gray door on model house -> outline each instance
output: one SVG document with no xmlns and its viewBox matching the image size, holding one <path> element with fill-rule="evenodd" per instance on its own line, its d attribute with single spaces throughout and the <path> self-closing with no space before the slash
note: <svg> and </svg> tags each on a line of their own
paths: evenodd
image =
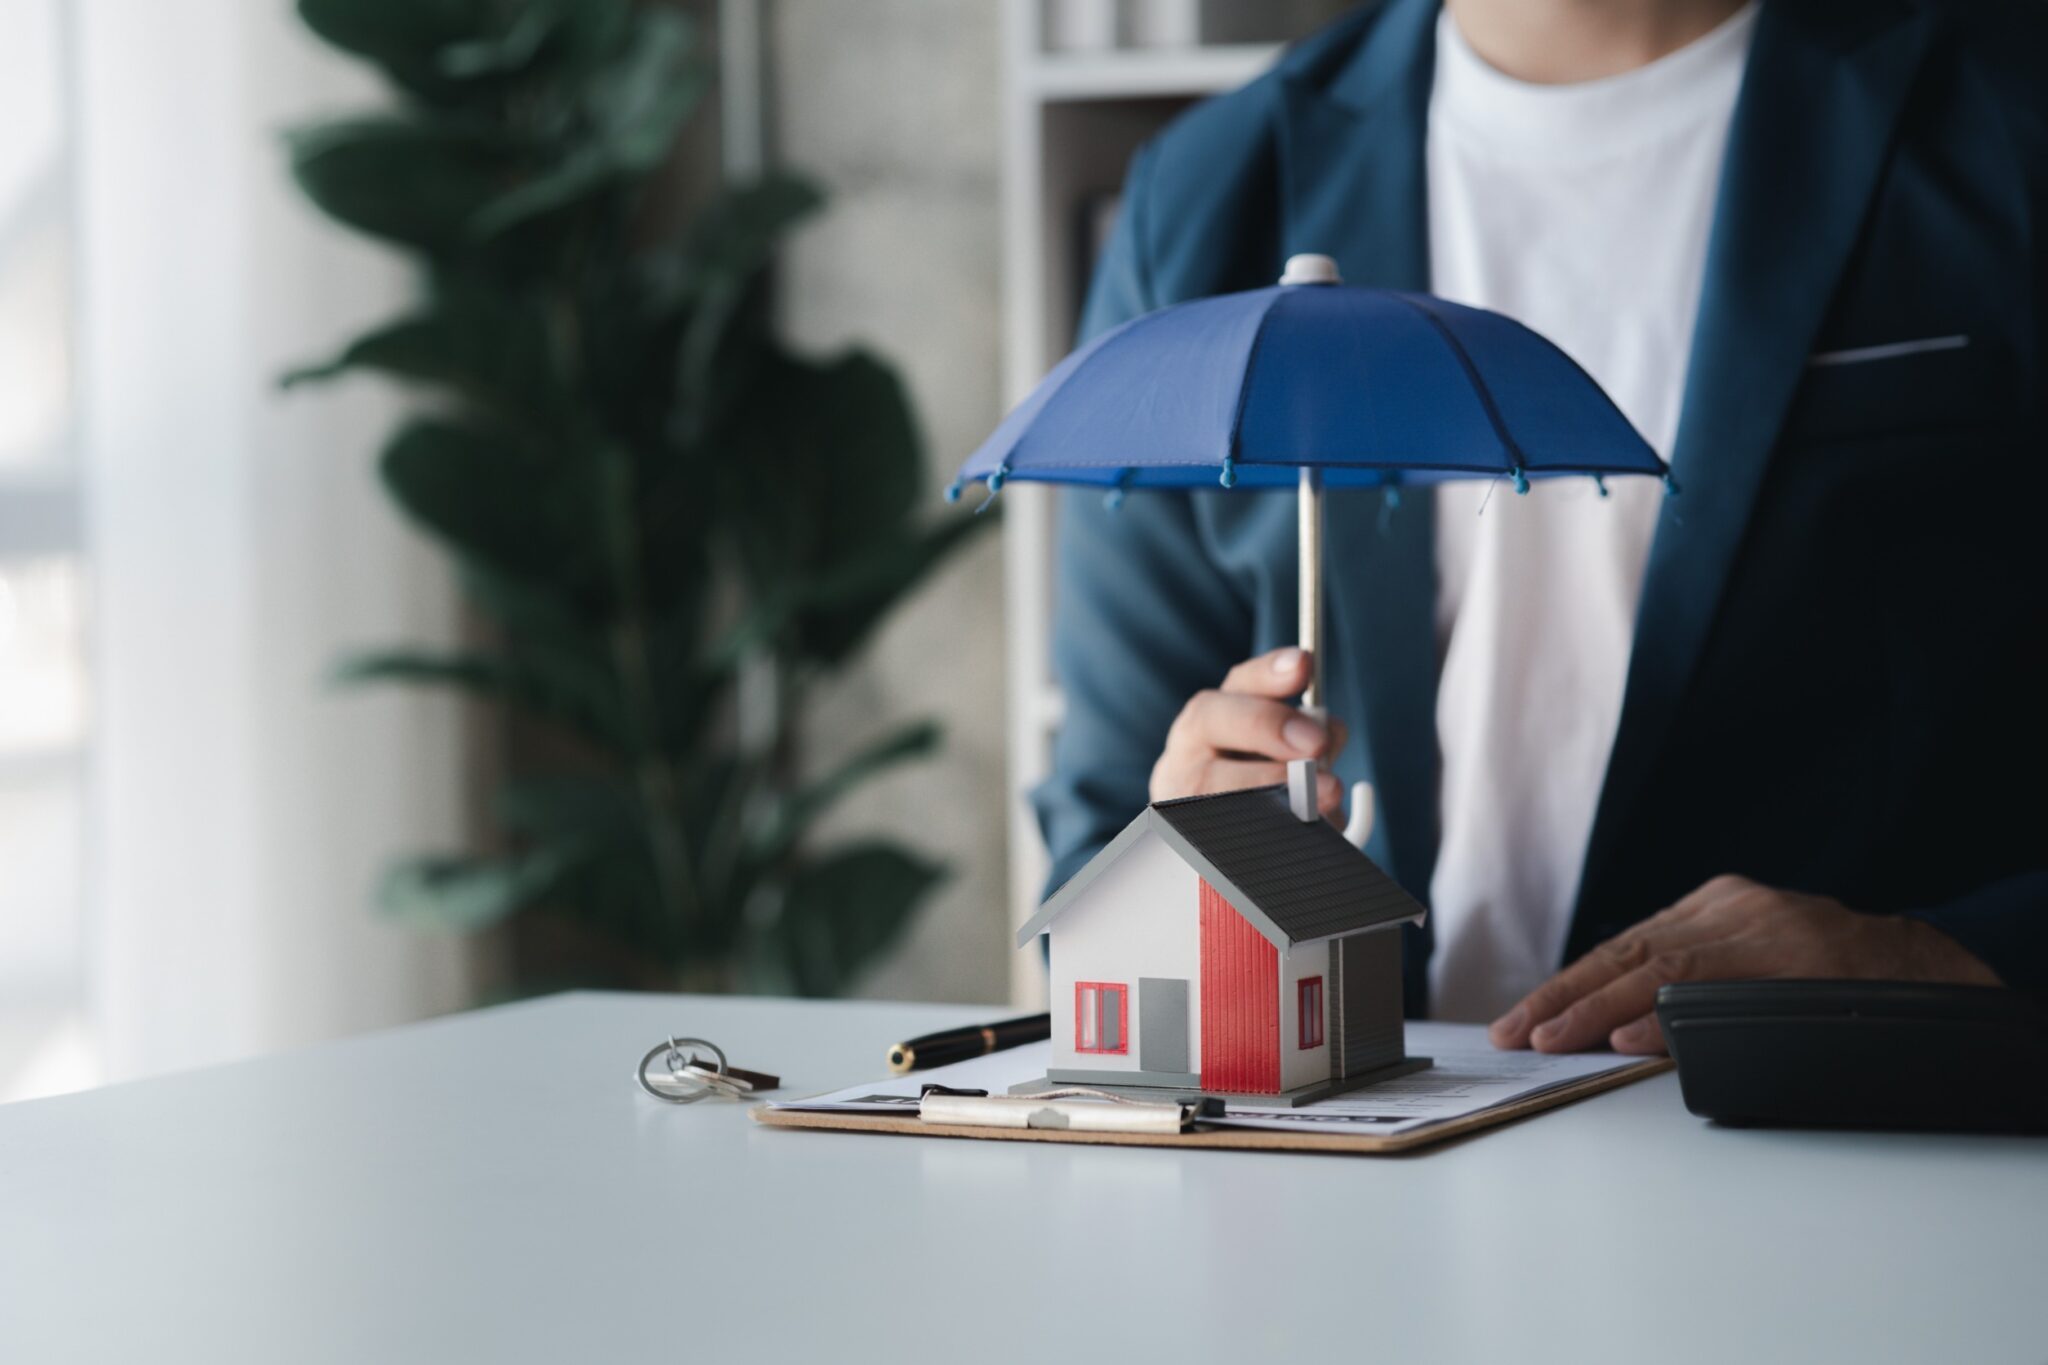
<svg viewBox="0 0 2048 1365">
<path fill-rule="evenodd" d="M 1138 984 L 1140 1056 L 1139 1065 L 1143 1072 L 1180 1076 L 1191 1074 L 1190 1055 L 1190 1004 L 1189 983 L 1187 979 L 1141 977 Z"/>
</svg>

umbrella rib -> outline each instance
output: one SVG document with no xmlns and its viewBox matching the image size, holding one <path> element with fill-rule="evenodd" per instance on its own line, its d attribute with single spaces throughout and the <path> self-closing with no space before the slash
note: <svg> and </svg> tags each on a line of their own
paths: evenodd
<svg viewBox="0 0 2048 1365">
<path fill-rule="evenodd" d="M 1523 453 L 1509 431 L 1492 395 L 1465 348 L 1435 312 L 1403 292 L 1390 295 L 1420 314 L 1437 332 L 1459 362 L 1499 441 L 1513 461 L 1513 474 L 1521 475 L 1527 466 Z"/>
<path fill-rule="evenodd" d="M 1242 422 L 1252 387 L 1253 377 L 1269 322 L 1278 309 L 1282 300 L 1289 296 L 1284 290 L 1276 293 L 1260 316 L 1247 352 L 1243 378 L 1240 383 L 1228 436 L 1228 446 L 1224 455 L 1223 485 L 1229 488 L 1235 481 L 1235 466 L 1241 443 Z"/>
</svg>

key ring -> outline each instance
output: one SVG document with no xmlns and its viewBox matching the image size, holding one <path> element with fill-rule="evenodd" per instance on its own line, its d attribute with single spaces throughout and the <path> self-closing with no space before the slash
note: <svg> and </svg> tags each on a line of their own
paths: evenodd
<svg viewBox="0 0 2048 1365">
<path fill-rule="evenodd" d="M 753 1088 L 746 1083 L 728 1075 L 728 1061 L 722 1049 L 705 1038 L 671 1038 L 647 1051 L 636 1069 L 636 1081 L 647 1094 L 666 1102 L 680 1104 L 693 1103 L 715 1093 L 725 1097 L 736 1097 Z M 650 1065 L 665 1054 L 670 1085 L 695 1085 L 695 1090 L 680 1091 L 659 1086 L 647 1075 Z M 708 1049 L 716 1058 L 715 1070 L 707 1068 L 692 1052 L 685 1061 L 684 1045 Z"/>
</svg>

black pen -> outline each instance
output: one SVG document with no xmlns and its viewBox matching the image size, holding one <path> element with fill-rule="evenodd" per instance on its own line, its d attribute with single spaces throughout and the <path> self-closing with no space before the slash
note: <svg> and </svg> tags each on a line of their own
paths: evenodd
<svg viewBox="0 0 2048 1365">
<path fill-rule="evenodd" d="M 887 1054 L 891 1074 L 901 1075 L 909 1072 L 966 1060 L 1023 1044 L 1043 1040 L 1050 1036 L 1050 1013 L 1041 1013 L 1006 1020 L 986 1025 L 959 1027 L 921 1036 L 892 1046 Z"/>
</svg>

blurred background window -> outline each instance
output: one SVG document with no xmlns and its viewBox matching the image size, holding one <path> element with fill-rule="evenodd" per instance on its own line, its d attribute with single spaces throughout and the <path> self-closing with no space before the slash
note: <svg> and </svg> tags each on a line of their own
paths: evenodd
<svg viewBox="0 0 2048 1365">
<path fill-rule="evenodd" d="M 74 442 L 71 174 L 65 24 L 59 0 L 0 0 L 0 216 L 0 1101 L 89 1085 L 97 1071 L 84 1023 L 83 786 L 89 719 L 84 620 L 87 607 Z"/>
</svg>

